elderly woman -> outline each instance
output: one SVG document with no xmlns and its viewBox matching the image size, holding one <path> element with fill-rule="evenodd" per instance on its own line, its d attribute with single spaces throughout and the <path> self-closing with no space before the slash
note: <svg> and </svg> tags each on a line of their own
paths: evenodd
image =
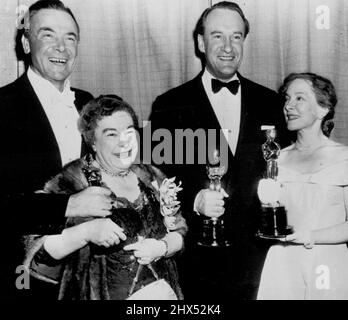
<svg viewBox="0 0 348 320">
<path fill-rule="evenodd" d="M 348 299 L 348 252 L 346 243 L 348 239 L 348 224 L 347 219 L 348 205 L 348 148 L 333 141 L 329 138 L 333 125 L 333 119 L 337 100 L 335 91 L 331 82 L 327 79 L 312 73 L 291 74 L 285 79 L 280 91 L 285 98 L 284 112 L 288 129 L 297 133 L 297 138 L 295 143 L 281 151 L 279 159 L 279 180 L 281 184 L 280 201 L 286 207 L 289 225 L 293 225 L 294 233 L 286 237 L 285 241 L 271 247 L 268 253 L 262 273 L 258 295 L 258 299 Z"/>
<path fill-rule="evenodd" d="M 44 192 L 72 194 L 91 186 L 102 186 L 111 190 L 113 199 L 112 215 L 106 218 L 91 219 L 81 218 L 69 218 L 66 227 L 60 235 L 38 237 L 31 236 L 28 245 L 27 256 L 25 264 L 33 275 L 45 281 L 60 283 L 59 299 L 126 299 L 133 293 L 137 293 L 139 289 L 151 283 L 157 283 L 146 292 L 146 299 L 183 298 L 178 282 L 178 276 L 176 266 L 172 256 L 183 248 L 183 237 L 187 231 L 186 224 L 180 213 L 176 193 L 182 189 L 175 184 L 173 179 L 165 179 L 159 170 L 149 165 L 135 164 L 138 148 L 136 133 L 138 128 L 138 120 L 132 108 L 126 103 L 116 96 L 101 96 L 85 105 L 79 120 L 79 128 L 86 142 L 91 147 L 92 153 L 65 166 L 63 171 L 45 185 Z M 164 289 L 172 295 L 165 295 Z M 145 298 L 138 295 L 137 299 Z"/>
</svg>

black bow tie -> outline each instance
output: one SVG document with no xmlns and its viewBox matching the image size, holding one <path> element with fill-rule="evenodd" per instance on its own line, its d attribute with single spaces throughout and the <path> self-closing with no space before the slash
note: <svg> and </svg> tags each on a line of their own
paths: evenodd
<svg viewBox="0 0 348 320">
<path fill-rule="evenodd" d="M 230 90 L 230 92 L 234 95 L 236 95 L 238 91 L 239 85 L 240 85 L 239 80 L 233 80 L 229 82 L 223 82 L 219 80 L 215 79 L 212 79 L 212 89 L 213 93 L 216 93 L 220 91 L 222 87 L 225 87 Z"/>
</svg>

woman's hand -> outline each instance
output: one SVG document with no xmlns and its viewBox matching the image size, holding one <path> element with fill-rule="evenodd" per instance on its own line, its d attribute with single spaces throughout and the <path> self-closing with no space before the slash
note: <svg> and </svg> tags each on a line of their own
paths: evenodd
<svg viewBox="0 0 348 320">
<path fill-rule="evenodd" d="M 100 246 L 109 247 L 120 242 L 122 240 L 126 240 L 125 234 L 123 233 L 123 229 L 109 219 L 107 218 L 101 218 L 92 220 L 67 228 L 63 230 L 62 234 L 47 236 L 44 243 L 44 247 L 46 250 L 54 259 L 59 260 L 65 257 L 71 253 L 82 248 L 90 242 Z"/>
<path fill-rule="evenodd" d="M 85 238 L 87 242 L 91 242 L 97 245 L 101 246 L 108 247 L 119 244 L 121 240 L 126 240 L 126 236 L 124 233 L 122 228 L 118 226 L 118 225 L 108 218 L 99 218 L 101 219 L 96 219 L 89 221 L 85 223 Z"/>
<path fill-rule="evenodd" d="M 293 233 L 294 234 L 287 235 L 284 239 L 284 241 L 289 242 L 297 243 L 298 244 L 302 244 L 307 248 L 312 248 L 314 244 L 313 240 L 312 239 L 312 232 L 309 230 L 300 230 Z"/>
<path fill-rule="evenodd" d="M 151 238 L 147 239 L 142 239 L 135 243 L 125 246 L 124 250 L 128 251 L 130 250 L 134 250 L 134 255 L 137 259 L 139 263 L 145 265 L 149 264 L 156 259 L 160 258 L 164 256 L 167 250 L 165 242 Z"/>
</svg>

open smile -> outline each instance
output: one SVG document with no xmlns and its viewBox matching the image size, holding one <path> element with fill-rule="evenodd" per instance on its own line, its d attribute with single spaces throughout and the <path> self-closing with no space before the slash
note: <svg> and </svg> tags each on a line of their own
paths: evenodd
<svg viewBox="0 0 348 320">
<path fill-rule="evenodd" d="M 48 60 L 52 63 L 56 65 L 63 66 L 67 64 L 68 60 L 69 59 L 53 58 L 49 58 Z"/>
<path fill-rule="evenodd" d="M 131 157 L 132 153 L 133 150 L 132 149 L 122 152 L 118 153 L 114 153 L 114 155 L 118 158 L 123 159 Z"/>
<path fill-rule="evenodd" d="M 235 60 L 235 56 L 219 56 L 218 58 L 223 61 L 228 61 L 226 62 L 233 61 Z"/>
</svg>

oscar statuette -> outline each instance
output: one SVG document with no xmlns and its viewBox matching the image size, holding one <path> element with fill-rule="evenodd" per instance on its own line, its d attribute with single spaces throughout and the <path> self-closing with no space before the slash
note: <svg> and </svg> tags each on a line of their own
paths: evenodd
<svg viewBox="0 0 348 320">
<path fill-rule="evenodd" d="M 279 199 L 281 186 L 278 180 L 278 162 L 277 162 L 280 152 L 280 145 L 275 141 L 276 135 L 276 131 L 274 126 L 264 126 L 260 128 L 266 132 L 266 142 L 262 146 L 263 156 L 266 162 L 266 166 L 265 177 L 259 183 L 258 190 L 258 194 L 261 204 L 261 210 L 259 228 L 257 235 L 258 237 L 266 239 L 279 239 L 284 237 L 292 232 L 292 228 L 287 225 L 287 216 L 285 208 L 279 203 Z"/>
<path fill-rule="evenodd" d="M 225 232 L 224 221 L 222 217 L 212 217 L 210 218 L 205 218 L 203 221 L 202 232 L 198 241 L 198 245 L 212 247 L 226 247 L 231 245 L 225 236 Z M 220 161 L 219 150 L 214 150 L 212 162 L 211 160 L 206 167 L 209 180 L 209 190 L 220 192 L 221 190 L 221 179 L 226 172 L 225 166 L 221 165 Z"/>
</svg>

